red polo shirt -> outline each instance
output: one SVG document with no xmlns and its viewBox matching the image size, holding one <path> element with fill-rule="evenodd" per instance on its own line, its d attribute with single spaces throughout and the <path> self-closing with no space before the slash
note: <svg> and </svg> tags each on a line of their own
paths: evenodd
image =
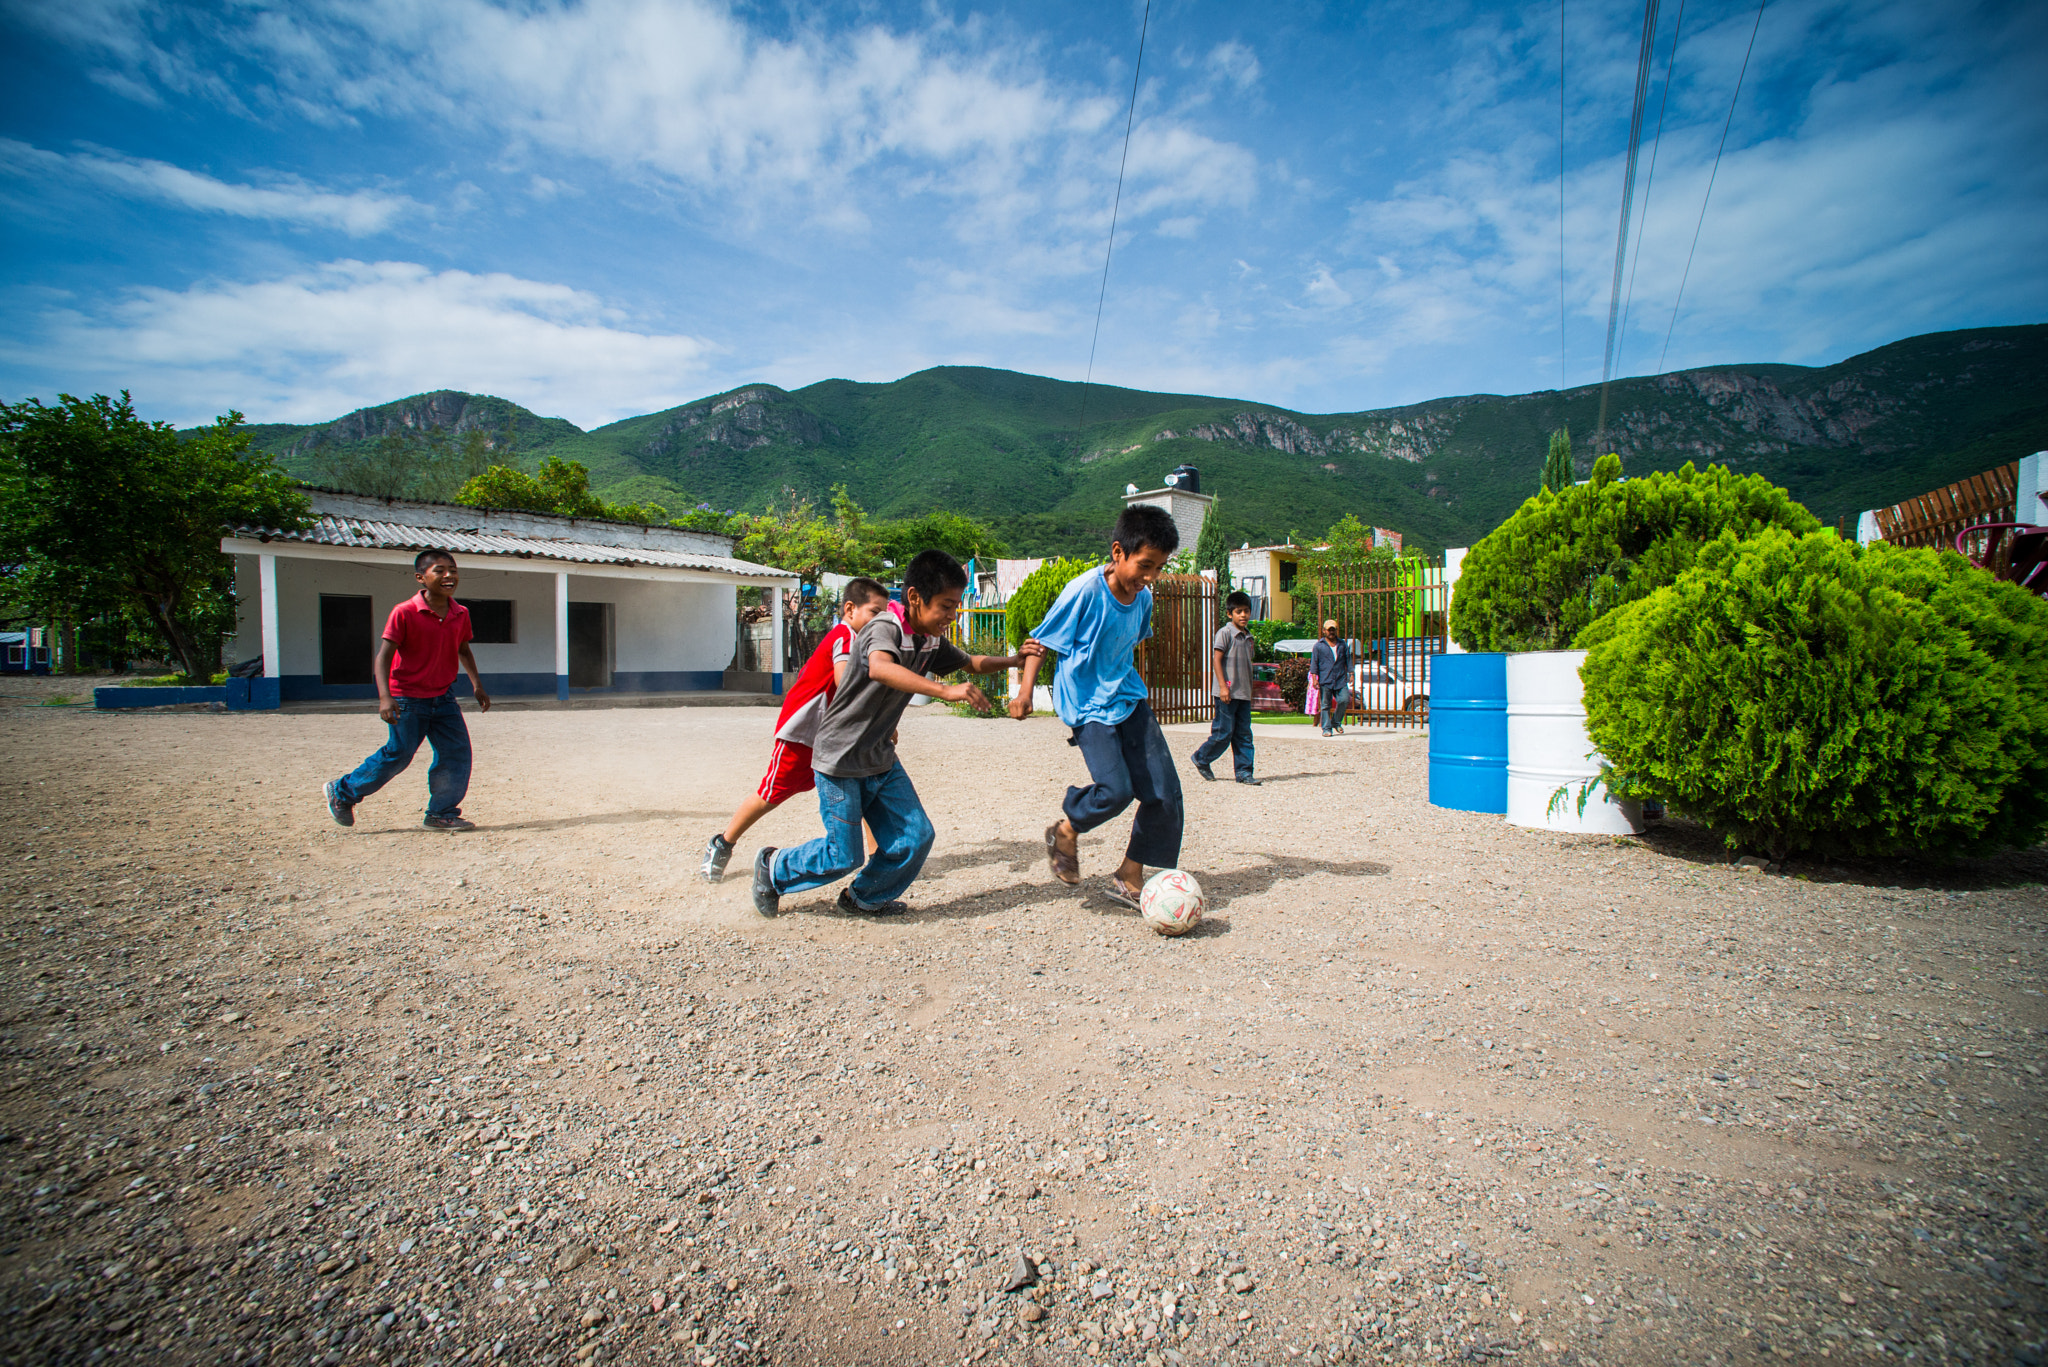
<svg viewBox="0 0 2048 1367">
<path fill-rule="evenodd" d="M 446 617 L 438 617 L 428 605 L 423 590 L 392 609 L 382 637 L 393 643 L 396 651 L 390 674 L 390 687 L 394 697 L 435 698 L 449 690 L 460 667 L 459 650 L 473 635 L 469 613 L 459 602 L 452 602 Z"/>
</svg>

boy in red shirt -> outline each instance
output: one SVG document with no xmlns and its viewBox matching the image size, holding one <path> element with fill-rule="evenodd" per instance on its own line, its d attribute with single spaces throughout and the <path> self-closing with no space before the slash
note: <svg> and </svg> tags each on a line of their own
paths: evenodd
<svg viewBox="0 0 2048 1367">
<path fill-rule="evenodd" d="M 815 789 L 812 765 L 812 741 L 820 718 L 848 669 L 853 638 L 871 619 L 891 604 L 886 588 L 871 578 L 857 577 L 849 581 L 843 593 L 841 619 L 821 641 L 786 692 L 778 718 L 768 769 L 755 794 L 741 802 L 724 832 L 713 836 L 706 847 L 702 873 L 707 882 L 719 882 L 737 841 L 751 825 L 792 796 Z"/>
<path fill-rule="evenodd" d="M 468 612 L 453 598 L 460 576 L 453 557 L 445 551 L 428 550 L 415 557 L 415 576 L 421 591 L 391 611 L 374 663 L 380 717 L 390 726 L 386 743 L 348 775 L 324 785 L 328 810 L 338 825 L 353 826 L 355 805 L 407 769 L 423 739 L 431 743 L 434 758 L 428 774 L 429 800 L 423 824 L 428 829 L 460 831 L 475 827 L 459 813 L 473 767 L 470 737 L 452 689 L 458 665 L 469 675 L 479 710 L 488 712 L 491 702 L 469 644 L 473 634 Z"/>
</svg>

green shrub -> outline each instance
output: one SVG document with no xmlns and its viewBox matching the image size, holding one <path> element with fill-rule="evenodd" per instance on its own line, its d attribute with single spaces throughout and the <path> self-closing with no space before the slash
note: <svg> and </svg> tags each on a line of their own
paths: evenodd
<svg viewBox="0 0 2048 1367">
<path fill-rule="evenodd" d="M 1605 612 L 1642 598 L 1677 579 L 1692 563 L 1701 546 L 1730 531 L 1743 538 L 1774 525 L 1799 535 L 1818 530 L 1820 523 L 1785 491 L 1757 475 L 1738 476 L 1718 465 L 1699 472 L 1689 463 L 1675 472 L 1622 481 L 1619 458 L 1610 453 L 1596 463 L 1591 482 L 1537 495 L 1469 551 L 1453 596 L 1449 631 L 1462 647 L 1476 652 L 1562 649 Z"/>
<path fill-rule="evenodd" d="M 1280 658 L 1275 667 L 1275 680 L 1290 710 L 1299 713 L 1305 710 L 1310 671 L 1308 657 L 1301 655 L 1288 655 Z"/>
<path fill-rule="evenodd" d="M 1101 562 L 1075 559 L 1056 558 L 1047 560 L 1021 582 L 1006 604 L 1006 626 L 1011 649 L 1018 648 L 1044 618 L 1066 585 L 1081 574 L 1095 568 Z M 1049 669 L 1041 668 L 1040 679 L 1049 683 L 1051 678 Z"/>
<path fill-rule="evenodd" d="M 1743 542 L 1731 532 L 1700 550 L 1695 564 L 1672 584 L 1601 619 L 1581 636 L 1589 733 L 1606 758 L 1608 787 L 1619 796 L 1654 796 L 1714 829 L 1730 844 L 1783 856 L 1792 852 L 1947 855 L 2035 843 L 2048 828 L 2048 605 L 1945 552 L 1855 547 L 1828 536 L 1771 529 Z"/>
<path fill-rule="evenodd" d="M 1278 640 L 1299 638 L 1301 629 L 1292 621 L 1261 619 L 1248 622 L 1247 632 L 1254 638 L 1254 660 L 1258 662 L 1271 662 L 1279 658 L 1273 647 Z"/>
</svg>

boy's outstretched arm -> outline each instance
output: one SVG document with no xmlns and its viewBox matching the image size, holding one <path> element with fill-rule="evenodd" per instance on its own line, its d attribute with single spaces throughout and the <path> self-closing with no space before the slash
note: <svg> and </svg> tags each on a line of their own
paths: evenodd
<svg viewBox="0 0 2048 1367">
<path fill-rule="evenodd" d="M 945 684 L 901 665 L 890 652 L 875 650 L 868 657 L 868 676 L 876 682 L 899 691 L 933 697 L 948 702 L 967 702 L 984 715 L 992 709 L 986 697 L 973 683 Z"/>
<path fill-rule="evenodd" d="M 1035 684 L 1044 657 L 1045 647 L 1034 639 L 1028 639 L 1021 649 L 1023 660 L 1018 687 L 1008 706 L 1008 713 L 1012 719 L 1023 720 L 1032 715 Z"/>
</svg>

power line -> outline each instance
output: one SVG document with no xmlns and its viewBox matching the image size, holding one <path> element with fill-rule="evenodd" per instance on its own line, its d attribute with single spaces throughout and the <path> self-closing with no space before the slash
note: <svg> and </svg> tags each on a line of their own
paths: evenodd
<svg viewBox="0 0 2048 1367">
<path fill-rule="evenodd" d="M 1133 79 L 1133 88 L 1127 120 L 1126 137 L 1120 164 L 1098 301 L 1098 309 L 1080 401 L 1077 435 L 1084 431 L 1087 394 L 1098 343 L 1111 257 L 1113 253 L 1114 234 L 1120 208 L 1121 189 L 1124 180 L 1135 115 L 1135 103 L 1138 95 L 1143 53 L 1149 25 L 1150 0 L 1146 0 Z"/>
<path fill-rule="evenodd" d="M 1767 0 L 1760 0 L 1750 39 L 1739 74 L 1707 187 L 1679 289 L 1676 295 L 1658 370 L 1663 372 L 1680 305 L 1715 180 L 1732 124 L 1732 119 L 1743 83 Z"/>
<path fill-rule="evenodd" d="M 1608 410 L 1608 388 L 1613 366 L 1633 191 L 1649 77 L 1653 64 L 1655 35 L 1659 0 L 1646 0 L 1628 143 L 1603 366 L 1601 401 L 1595 439 L 1595 458 L 1605 443 L 1604 433 Z"/>
<path fill-rule="evenodd" d="M 1675 58 L 1682 32 L 1684 0 L 1681 0 L 1674 27 L 1673 43 L 1667 60 L 1667 72 L 1662 94 L 1648 175 L 1646 179 L 1642 215 L 1637 227 L 1636 240 L 1629 269 L 1627 288 L 1622 305 L 1620 331 L 1617 337 L 1617 355 L 1625 348 L 1626 328 L 1632 304 L 1633 286 L 1647 224 L 1648 212 L 1654 187 L 1654 176 L 1661 144 L 1661 134 L 1670 92 L 1675 76 Z"/>
<path fill-rule="evenodd" d="M 1559 197 L 1558 227 L 1559 255 L 1560 353 L 1560 389 L 1566 388 L 1568 373 L 1565 234 L 1565 151 L 1566 147 L 1565 0 L 1560 0 L 1559 95 L 1559 169 L 1558 185 Z"/>
</svg>

